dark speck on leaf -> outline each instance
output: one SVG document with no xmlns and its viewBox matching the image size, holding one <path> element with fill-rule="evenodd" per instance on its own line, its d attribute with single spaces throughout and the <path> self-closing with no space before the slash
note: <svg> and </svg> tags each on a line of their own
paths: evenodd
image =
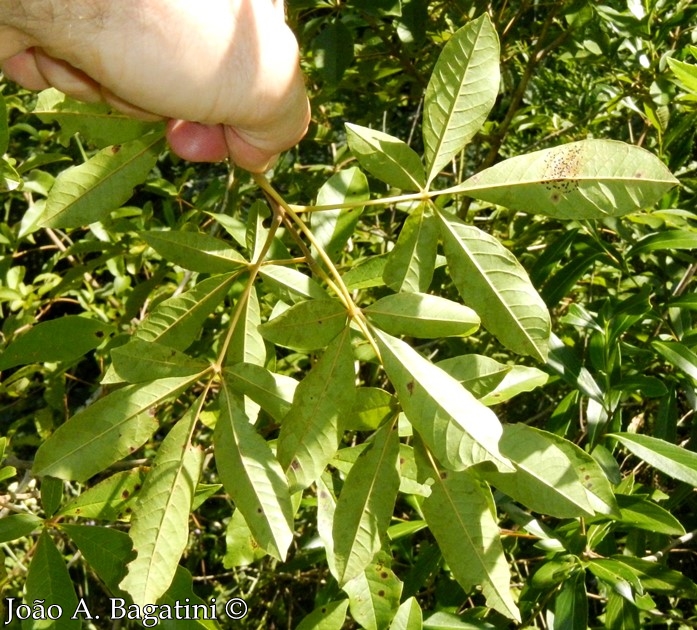
<svg viewBox="0 0 697 630">
<path fill-rule="evenodd" d="M 114 155 L 118 153 L 121 149 L 121 145 L 114 145 L 111 147 L 111 151 Z"/>
<path fill-rule="evenodd" d="M 123 499 L 127 499 L 130 495 L 130 494 L 128 490 L 124 490 L 121 495 Z"/>
<path fill-rule="evenodd" d="M 385 592 L 384 590 L 380 590 L 379 589 L 378 594 L 380 597 L 384 597 L 385 596 Z"/>
<path fill-rule="evenodd" d="M 104 337 L 104 333 L 101 331 L 96 331 L 95 336 L 100 339 Z"/>
</svg>

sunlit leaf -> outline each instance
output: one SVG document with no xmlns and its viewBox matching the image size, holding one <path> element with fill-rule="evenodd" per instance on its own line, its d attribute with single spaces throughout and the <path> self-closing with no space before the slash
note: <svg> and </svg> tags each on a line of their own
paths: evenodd
<svg viewBox="0 0 697 630">
<path fill-rule="evenodd" d="M 28 535 L 42 525 L 43 519 L 33 514 L 11 514 L 0 518 L 0 543 L 5 543 Z"/>
<path fill-rule="evenodd" d="M 182 566 L 178 566 L 173 582 L 167 591 L 156 604 L 169 606 L 171 610 L 176 610 L 177 603 L 181 607 L 183 603 L 188 604 L 196 619 L 188 618 L 185 622 L 187 630 L 220 630 L 220 626 L 216 620 L 218 613 L 209 601 L 204 601 L 195 593 L 191 574 Z M 182 619 L 158 619 L 157 630 L 182 630 Z"/>
<path fill-rule="evenodd" d="M 192 435 L 202 401 L 193 406 L 182 419 L 177 422 L 162 442 L 134 506 L 129 534 L 137 555 L 128 565 L 128 573 L 119 586 L 131 595 L 133 602 L 140 606 L 156 601 L 168 588 L 173 579 L 181 556 L 187 547 L 189 536 L 188 522 L 195 490 L 200 474 L 204 456 L 203 450 L 191 443 Z"/>
<path fill-rule="evenodd" d="M 617 495 L 621 516 L 617 521 L 626 525 L 653 532 L 674 536 L 680 536 L 685 534 L 684 528 L 678 519 L 667 510 L 661 507 L 654 502 L 639 496 Z"/>
<path fill-rule="evenodd" d="M 476 331 L 479 325 L 479 317 L 473 310 L 456 302 L 435 295 L 411 292 L 405 292 L 383 297 L 363 310 L 371 322 L 392 335 L 405 335 L 420 338 L 435 338 L 453 336 L 466 336 Z"/>
<path fill-rule="evenodd" d="M 310 277 L 295 269 L 286 266 L 269 264 L 261 267 L 259 273 L 266 283 L 272 287 L 272 291 L 287 302 L 311 299 L 326 299 L 330 297 L 328 293 L 314 280 Z"/>
<path fill-rule="evenodd" d="M 286 472 L 292 492 L 304 489 L 316 480 L 333 457 L 338 448 L 343 429 L 343 421 L 352 408 L 355 396 L 355 369 L 350 335 L 348 327 L 342 334 L 332 341 L 320 359 L 296 389 L 292 406 L 282 423 L 277 445 L 277 457 Z"/>
<path fill-rule="evenodd" d="M 62 425 L 39 447 L 34 460 L 33 471 L 40 476 L 49 475 L 63 479 L 83 481 L 131 453 L 144 444 L 158 427 L 158 422 L 154 412 L 159 403 L 177 394 L 197 379 L 181 378 L 161 379 L 153 382 L 126 386 L 107 395 L 75 415 Z"/>
<path fill-rule="evenodd" d="M 244 413 L 241 400 L 237 398 L 229 384 L 223 379 L 220 400 L 220 416 L 215 426 L 214 445 L 218 472 L 225 488 L 244 517 L 257 542 L 267 553 L 280 560 L 284 559 L 293 538 L 293 513 L 287 481 L 281 467 L 266 442 L 257 432 Z"/>
<path fill-rule="evenodd" d="M 348 598 L 340 601 L 331 602 L 322 605 L 303 618 L 296 628 L 296 630 L 342 630 L 344 623 L 349 603 Z"/>
<path fill-rule="evenodd" d="M 134 338 L 127 343 L 112 350 L 111 354 L 115 371 L 124 380 L 131 383 L 150 381 L 161 378 L 180 377 L 185 377 L 203 373 L 209 366 L 205 361 L 194 359 L 175 349 L 155 342 Z"/>
<path fill-rule="evenodd" d="M 495 102 L 499 89 L 500 72 L 499 67 L 499 43 L 497 34 L 488 15 L 485 13 L 457 31 L 444 46 L 432 73 L 425 96 L 423 131 L 427 169 L 427 182 L 431 182 L 438 173 L 474 136 L 482 126 Z"/>
<path fill-rule="evenodd" d="M 401 604 L 390 626 L 390 630 L 421 630 L 423 625 L 423 616 L 421 608 L 415 597 L 411 597 Z"/>
<path fill-rule="evenodd" d="M 363 451 L 347 476 L 337 503 L 333 523 L 334 556 L 340 584 L 344 584 L 363 573 L 382 546 L 382 540 L 390 521 L 399 485 L 398 463 L 399 441 L 396 423 L 389 423 L 376 432 L 370 445 Z"/>
<path fill-rule="evenodd" d="M 259 547 L 255 540 L 253 535 L 242 514 L 239 510 L 235 510 L 232 515 L 228 524 L 225 537 L 226 552 L 223 558 L 223 566 L 228 569 L 241 566 L 247 566 L 267 555 L 265 551 Z"/>
<path fill-rule="evenodd" d="M 667 475 L 693 486 L 697 486 L 697 454 L 684 448 L 654 437 L 631 433 L 614 433 L 607 436 L 618 441 L 628 450 L 648 464 Z"/>
<path fill-rule="evenodd" d="M 493 499 L 489 489 L 466 470 L 457 472 L 441 470 L 422 446 L 415 448 L 420 481 L 425 482 L 431 479 L 431 494 L 423 500 L 422 509 L 430 530 L 433 534 L 454 577 L 467 593 L 476 585 L 481 585 L 488 605 L 509 618 L 520 621 L 520 614 L 511 594 L 510 585 L 510 572 L 500 539 L 497 521 L 493 512 Z"/>
<path fill-rule="evenodd" d="M 261 366 L 250 363 L 240 363 L 225 369 L 226 381 L 234 392 L 247 396 L 278 422 L 283 420 L 293 404 L 293 399 L 298 383 L 295 379 L 285 375 L 273 373 Z"/>
<path fill-rule="evenodd" d="M 493 461 L 501 470 L 512 470 L 511 465 L 499 451 L 498 443 L 502 433 L 501 424 L 492 411 L 480 403 L 452 377 L 420 355 L 407 344 L 376 330 L 376 335 L 386 373 L 395 388 L 400 403 L 409 421 L 434 453 L 449 469 L 460 470 L 470 465 L 484 461 Z"/>
<path fill-rule="evenodd" d="M 475 310 L 481 318 L 483 326 L 496 336 L 499 341 L 511 350 L 520 354 L 530 355 L 543 362 L 547 355 L 550 332 L 550 318 L 546 306 L 532 285 L 522 265 L 497 239 L 477 228 L 466 224 L 455 217 L 438 212 L 438 217 L 450 274 L 464 302 Z"/>
<path fill-rule="evenodd" d="M 682 343 L 678 342 L 654 341 L 652 345 L 663 357 L 697 382 L 697 353 Z"/>
<path fill-rule="evenodd" d="M 266 362 L 266 347 L 259 329 L 261 324 L 261 312 L 256 290 L 253 286 L 243 306 L 238 304 L 240 314 L 231 334 L 230 346 L 225 358 L 225 365 L 231 365 L 243 362 L 263 366 Z"/>
<path fill-rule="evenodd" d="M 697 249 L 697 233 L 687 230 L 679 230 L 675 229 L 646 235 L 639 240 L 627 250 L 626 255 L 628 257 L 634 256 L 659 250 L 666 250 Z"/>
<path fill-rule="evenodd" d="M 0 370 L 31 363 L 71 361 L 76 360 L 101 344 L 117 330 L 114 326 L 91 318 L 75 315 L 68 315 L 60 318 L 38 323 L 12 341 L 0 354 Z"/>
<path fill-rule="evenodd" d="M 616 141 L 595 139 L 585 140 L 510 158 L 478 173 L 448 192 L 463 193 L 478 199 L 524 212 L 543 214 L 563 219 L 595 219 L 611 216 L 619 216 L 652 206 L 667 191 L 679 182 L 656 156 L 639 147 Z"/>
<path fill-rule="evenodd" d="M 346 122 L 347 141 L 351 151 L 356 157 L 363 168 L 387 184 L 406 191 L 419 191 L 425 186 L 425 175 L 422 163 L 417 153 L 401 140 L 382 132 Z"/>
<path fill-rule="evenodd" d="M 162 146 L 162 133 L 154 133 L 140 139 L 105 148 L 85 162 L 62 172 L 57 178 L 49 193 L 43 213 L 37 223 L 38 227 L 64 228 L 81 226 L 100 221 L 108 217 L 110 212 L 118 208 L 132 196 L 134 187 L 142 183 L 155 164 Z"/>
</svg>

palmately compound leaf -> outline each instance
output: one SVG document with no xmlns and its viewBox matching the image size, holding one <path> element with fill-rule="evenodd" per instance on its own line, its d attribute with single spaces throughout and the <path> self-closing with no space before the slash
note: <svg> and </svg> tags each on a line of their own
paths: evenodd
<svg viewBox="0 0 697 630">
<path fill-rule="evenodd" d="M 61 553 L 56 546 L 48 532 L 44 530 L 41 535 L 34 551 L 26 578 L 25 591 L 25 597 L 30 606 L 35 602 L 39 600 L 43 602 L 44 610 L 48 610 L 49 606 L 57 606 L 64 611 L 72 613 L 61 615 L 59 625 L 52 621 L 42 622 L 33 621 L 29 627 L 34 628 L 48 628 L 59 627 L 66 630 L 78 630 L 83 626 L 79 617 L 73 618 L 72 611 L 76 610 L 78 602 L 71 578 Z"/>
<path fill-rule="evenodd" d="M 399 456 L 399 438 L 396 421 L 386 424 L 374 434 L 373 441 L 362 452 L 346 478 L 335 509 L 332 532 L 334 557 L 339 583 L 344 584 L 362 574 L 382 547 L 383 540 L 392 515 L 399 486 L 398 460 Z"/>
<path fill-rule="evenodd" d="M 266 442 L 258 433 L 245 414 L 242 400 L 235 395 L 232 387 L 223 379 L 220 398 L 220 414 L 214 431 L 214 445 L 217 470 L 225 488 L 244 517 L 258 545 L 275 558 L 283 561 L 293 538 L 293 512 L 287 480 L 280 465 Z"/>
<path fill-rule="evenodd" d="M 178 394 L 198 379 L 194 377 L 160 379 L 153 382 L 125 386 L 100 399 L 75 415 L 62 425 L 39 447 L 34 461 L 33 472 L 40 476 L 48 475 L 64 479 L 83 481 L 107 468 L 117 461 L 130 454 L 145 443 L 159 426 L 154 411 L 159 403 Z"/>
<path fill-rule="evenodd" d="M 448 192 L 466 194 L 474 198 L 532 214 L 543 214 L 562 219 L 596 219 L 612 216 L 619 216 L 650 207 L 668 190 L 678 184 L 677 180 L 657 157 L 644 149 L 618 141 L 594 139 L 580 141 L 511 158 L 476 174 Z"/>
<path fill-rule="evenodd" d="M 167 260 L 183 268 L 201 273 L 219 274 L 233 271 L 247 265 L 247 261 L 228 243 L 212 236 L 202 233 L 179 230 L 165 231 L 159 230 L 139 233 L 141 237 L 151 247 Z"/>
<path fill-rule="evenodd" d="M 132 196 L 134 187 L 143 183 L 155 164 L 163 144 L 162 133 L 157 132 L 123 144 L 107 147 L 85 162 L 62 172 L 57 178 L 49 193 L 44 210 L 37 223 L 38 227 L 64 228 L 81 226 L 100 221 L 108 217 L 110 212 L 117 209 Z"/>
<path fill-rule="evenodd" d="M 370 322 L 392 335 L 405 335 L 420 338 L 434 338 L 470 335 L 478 329 L 480 320 L 477 314 L 470 308 L 442 297 L 421 293 L 404 292 L 383 297 L 363 310 Z"/>
<path fill-rule="evenodd" d="M 346 327 L 348 316 L 345 308 L 337 299 L 327 299 L 323 300 L 310 300 L 298 303 L 274 318 L 258 327 L 260 333 L 265 339 L 282 346 L 305 352 L 324 348 Z"/>
<path fill-rule="evenodd" d="M 531 283 L 525 270 L 513 255 L 494 237 L 473 226 L 468 225 L 452 215 L 439 212 L 438 216 L 443 244 L 451 276 L 464 302 L 475 310 L 481 318 L 483 325 L 504 345 L 512 351 L 545 361 L 548 351 L 551 324 L 547 307 Z"/>
<path fill-rule="evenodd" d="M 385 133 L 346 122 L 347 140 L 350 150 L 358 160 L 362 167 L 379 179 L 388 184 L 404 191 L 420 191 L 425 185 L 425 174 L 421 160 L 417 153 L 401 140 Z"/>
<path fill-rule="evenodd" d="M 498 443 L 503 430 L 498 419 L 492 411 L 480 403 L 456 380 L 422 356 L 403 341 L 376 330 L 375 334 L 385 370 L 396 391 L 400 403 L 409 421 L 430 449 L 442 463 L 452 470 L 460 470 L 477 463 L 491 460 L 500 470 L 513 471 L 510 462 L 500 453 Z"/>
<path fill-rule="evenodd" d="M 485 121 L 495 102 L 499 89 L 500 73 L 499 64 L 500 48 L 497 34 L 487 14 L 483 14 L 456 32 L 445 45 L 434 68 L 425 96 L 423 131 L 427 169 L 427 182 L 431 182 L 438 173 L 477 133 Z"/>
<path fill-rule="evenodd" d="M 333 261 L 338 259 L 349 239 L 352 235 L 364 208 L 363 202 L 367 201 L 370 197 L 368 180 L 362 171 L 355 167 L 344 169 L 330 177 L 319 190 L 317 197 L 317 205 L 326 206 L 352 204 L 350 208 L 324 210 L 313 214 L 311 220 L 312 230 L 317 243 Z M 317 258 L 318 254 L 317 248 L 313 244 L 312 251 Z"/>
<path fill-rule="evenodd" d="M 205 453 L 200 447 L 192 445 L 191 438 L 203 401 L 198 401 L 170 431 L 160 446 L 151 469 L 148 473 L 133 510 L 129 535 L 137 555 L 128 565 L 128 573 L 119 586 L 131 595 L 133 602 L 140 606 L 157 601 L 166 591 L 173 580 L 179 561 L 187 546 L 189 539 L 189 516 Z"/>
<path fill-rule="evenodd" d="M 422 511 L 431 530 L 455 579 L 467 593 L 476 585 L 481 585 L 489 606 L 508 617 L 520 621 L 520 613 L 511 595 L 509 567 L 500 540 L 499 530 L 493 509 L 494 505 L 490 490 L 466 470 L 457 472 L 441 470 L 422 444 L 417 443 L 416 456 L 420 482 L 431 481 L 431 494 L 423 500 Z"/>
<path fill-rule="evenodd" d="M 400 232 L 395 246 L 389 254 L 383 272 L 383 282 L 395 292 L 427 292 L 431 284 L 435 267 L 438 243 L 438 224 L 435 218 L 426 205 L 421 205 L 408 216 Z"/>
<path fill-rule="evenodd" d="M 350 332 L 347 327 L 343 333 L 332 341 L 321 358 L 297 387 L 291 408 L 282 423 L 278 439 L 277 456 L 288 477 L 291 492 L 302 490 L 318 479 L 337 451 L 343 431 L 343 421 L 351 411 L 355 397 L 355 371 Z"/>
</svg>

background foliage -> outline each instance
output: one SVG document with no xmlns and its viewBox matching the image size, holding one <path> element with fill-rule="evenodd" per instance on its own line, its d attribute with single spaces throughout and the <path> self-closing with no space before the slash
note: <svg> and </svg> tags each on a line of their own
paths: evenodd
<svg viewBox="0 0 697 630">
<path fill-rule="evenodd" d="M 308 138 L 279 161 L 269 186 L 225 165 L 189 165 L 166 153 L 159 129 L 65 100 L 52 90 L 36 96 L 2 84 L 8 126 L 0 126 L 3 213 L 0 229 L 0 315 L 2 326 L 0 417 L 4 454 L 0 538 L 5 557 L 3 596 L 43 599 L 48 579 L 61 603 L 86 598 L 92 611 L 105 617 L 108 595 L 131 597 L 136 602 L 243 597 L 249 605 L 246 627 L 547 628 L 695 627 L 695 464 L 693 428 L 697 374 L 693 141 L 697 84 L 693 53 L 696 6 L 691 2 L 561 2 L 355 1 L 344 2 L 290 1 L 288 14 L 301 43 L 315 118 Z M 420 190 L 483 186 L 484 169 L 516 156 L 589 138 L 620 140 L 657 154 L 682 184 L 620 217 L 619 202 L 603 218 L 521 211 L 500 194 L 438 195 L 432 206 L 405 199 L 370 206 L 363 202 Z M 479 119 L 468 118 L 449 154 L 434 111 L 452 81 L 445 75 L 432 95 L 427 89 L 439 56 L 465 24 L 470 30 L 453 57 L 487 60 L 500 40 L 500 87 L 490 66 L 472 81 L 472 92 L 495 90 Z M 473 246 L 493 274 L 516 270 L 527 290 L 510 321 L 490 321 L 507 292 L 468 288 Z M 533 200 L 578 193 L 573 174 L 563 171 L 530 192 Z M 345 204 L 352 210 L 306 213 L 313 237 L 279 218 L 309 205 Z M 489 452 L 450 446 L 451 416 Z M 591 161 L 599 177 L 613 167 L 613 145 L 602 144 Z M 352 302 L 364 308 L 355 325 L 372 330 L 373 347 L 346 321 Z M 532 311 L 538 323 L 531 343 L 513 331 Z M 543 462 L 564 462 L 554 483 L 542 469 Z M 504 426 L 501 441 L 477 427 L 498 425 L 489 407 Z M 556 153 L 547 166 L 575 164 L 569 153 Z M 332 267 L 340 273 L 346 290 L 333 291 Z M 85 442 L 96 426 L 105 428 L 100 440 Z M 608 183 L 603 201 L 622 196 Z M 550 312 L 552 337 L 545 330 L 545 310 Z M 637 152 L 627 159 L 635 178 Z"/>
</svg>

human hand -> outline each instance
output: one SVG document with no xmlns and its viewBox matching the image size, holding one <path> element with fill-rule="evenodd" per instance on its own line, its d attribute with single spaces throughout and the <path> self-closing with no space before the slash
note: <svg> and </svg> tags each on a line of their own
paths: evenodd
<svg viewBox="0 0 697 630">
<path fill-rule="evenodd" d="M 309 107 L 299 63 L 297 42 L 284 20 L 282 0 L 209 0 L 199 3 L 180 0 L 13 0 L 6 15 L 0 14 L 0 60 L 4 74 L 29 89 L 56 88 L 81 101 L 105 101 L 121 111 L 143 119 L 168 119 L 167 136 L 172 149 L 181 157 L 194 161 L 219 161 L 229 156 L 240 167 L 257 172 L 265 171 L 278 153 L 295 145 L 305 133 L 309 122 Z"/>
</svg>

